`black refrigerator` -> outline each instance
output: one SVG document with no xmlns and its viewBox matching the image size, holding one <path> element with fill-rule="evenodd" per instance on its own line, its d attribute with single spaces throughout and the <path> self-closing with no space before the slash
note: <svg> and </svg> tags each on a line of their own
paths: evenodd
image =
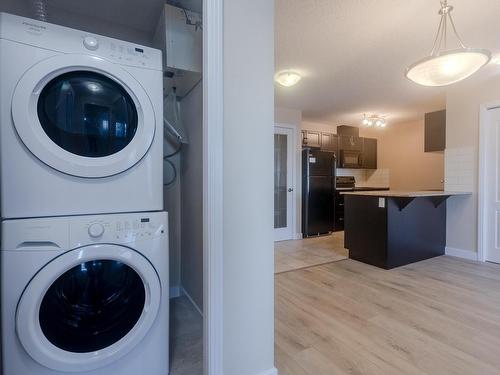
<svg viewBox="0 0 500 375">
<path fill-rule="evenodd" d="M 314 236 L 331 233 L 334 229 L 335 223 L 335 193 L 336 171 L 336 158 L 335 153 L 308 148 L 304 148 L 302 154 L 302 232 L 304 238 Z"/>
</svg>

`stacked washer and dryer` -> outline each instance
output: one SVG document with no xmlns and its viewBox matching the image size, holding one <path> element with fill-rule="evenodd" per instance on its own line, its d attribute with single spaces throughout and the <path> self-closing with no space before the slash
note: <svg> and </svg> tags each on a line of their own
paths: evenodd
<svg viewBox="0 0 500 375">
<path fill-rule="evenodd" d="M 135 374 L 164 375 L 168 374 L 168 247 L 167 214 L 163 211 L 162 182 L 163 108 L 161 51 L 113 39 L 7 14 L 0 14 L 0 83 L 1 270 L 2 375 L 58 375 L 76 373 L 84 375 Z"/>
</svg>

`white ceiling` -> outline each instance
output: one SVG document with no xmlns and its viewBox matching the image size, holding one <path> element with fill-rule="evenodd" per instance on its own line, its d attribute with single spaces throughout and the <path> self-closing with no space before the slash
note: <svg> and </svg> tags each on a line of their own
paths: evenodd
<svg viewBox="0 0 500 375">
<path fill-rule="evenodd" d="M 386 115 L 391 124 L 423 118 L 423 113 L 445 108 L 445 89 L 420 87 L 404 78 L 405 67 L 428 54 L 432 46 L 439 21 L 439 0 L 276 0 L 276 71 L 293 68 L 303 74 L 303 79 L 296 87 L 284 88 L 276 84 L 276 106 L 303 110 L 305 120 L 328 123 L 358 125 L 363 113 Z M 453 15 L 459 34 L 468 46 L 487 48 L 496 53 L 500 53 L 500 0 L 449 0 L 455 8 Z M 500 65 L 491 64 L 480 74 L 500 73 Z"/>
</svg>

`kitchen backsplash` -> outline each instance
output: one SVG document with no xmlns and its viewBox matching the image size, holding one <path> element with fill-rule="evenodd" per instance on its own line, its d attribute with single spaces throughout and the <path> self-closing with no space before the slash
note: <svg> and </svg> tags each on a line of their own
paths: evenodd
<svg viewBox="0 0 500 375">
<path fill-rule="evenodd" d="M 470 192 L 475 191 L 474 176 L 475 171 L 474 168 L 477 162 L 475 158 L 474 148 L 470 147 L 464 147 L 462 148 L 447 148 L 445 151 L 445 190 L 454 191 L 461 191 Z"/>
<path fill-rule="evenodd" d="M 354 176 L 356 181 L 356 187 L 378 187 L 385 188 L 390 186 L 390 173 L 389 169 L 379 169 L 375 170 L 367 169 L 348 169 L 340 168 L 336 171 L 338 176 Z"/>
</svg>

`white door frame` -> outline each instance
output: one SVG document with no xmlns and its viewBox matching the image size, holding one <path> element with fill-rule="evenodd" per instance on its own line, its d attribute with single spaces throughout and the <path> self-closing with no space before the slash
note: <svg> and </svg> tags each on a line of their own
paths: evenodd
<svg viewBox="0 0 500 375">
<path fill-rule="evenodd" d="M 297 211 L 296 206 L 297 183 L 296 168 L 296 157 L 297 159 L 296 150 L 297 139 L 296 134 L 296 127 L 292 125 L 281 123 L 275 123 L 275 129 L 280 128 L 290 130 L 290 134 L 292 147 L 291 154 L 292 156 L 290 161 L 291 163 L 291 175 L 292 186 L 289 186 L 294 190 L 291 192 L 292 196 L 291 202 L 292 201 L 290 209 L 292 219 L 290 224 L 292 232 L 290 240 L 295 239 L 297 235 L 296 234 L 296 224 L 297 220 L 296 215 Z M 287 171 L 288 174 L 290 171 Z"/>
<path fill-rule="evenodd" d="M 486 165 L 486 156 L 487 133 L 486 128 L 489 124 L 489 120 L 488 111 L 493 109 L 500 108 L 500 101 L 494 101 L 480 106 L 479 146 L 479 151 L 478 202 L 478 260 L 484 262 L 486 261 L 486 256 L 485 243 L 487 243 L 487 234 L 485 230 L 487 224 L 486 193 L 487 177 L 484 169 Z"/>
<path fill-rule="evenodd" d="M 203 317 L 204 375 L 223 375 L 223 370 L 223 134 L 223 89 L 224 85 L 223 66 L 224 57 L 223 52 L 223 44 L 224 0 L 203 0 L 203 175 L 203 285 L 204 313 Z"/>
</svg>

